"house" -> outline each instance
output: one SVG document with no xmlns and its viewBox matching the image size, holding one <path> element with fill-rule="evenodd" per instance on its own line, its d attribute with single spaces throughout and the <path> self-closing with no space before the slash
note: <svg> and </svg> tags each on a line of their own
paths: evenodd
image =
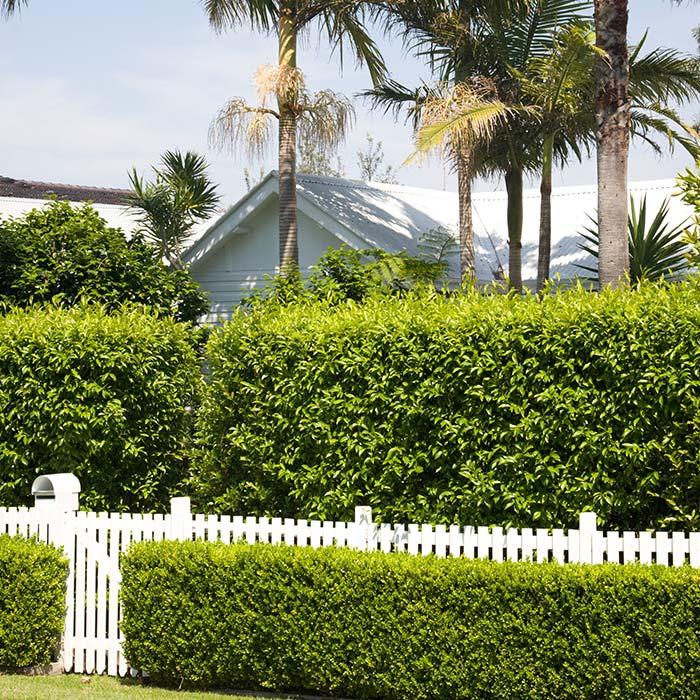
<svg viewBox="0 0 700 700">
<path fill-rule="evenodd" d="M 0 219 L 20 216 L 35 208 L 40 208 L 53 198 L 77 205 L 91 202 L 94 208 L 105 220 L 110 227 L 121 228 L 127 236 L 136 228 L 135 218 L 126 211 L 125 204 L 129 190 L 122 189 L 90 187 L 30 181 L 0 176 Z"/>
<path fill-rule="evenodd" d="M 418 242 L 427 231 L 441 227 L 458 232 L 458 202 L 457 193 L 388 184 L 370 183 L 311 175 L 299 175 L 297 179 L 300 269 L 307 269 L 329 248 L 344 244 L 355 249 L 377 247 L 392 252 L 419 253 Z M 184 255 L 193 276 L 209 293 L 212 303 L 209 321 L 225 319 L 244 296 L 264 285 L 267 277 L 275 273 L 278 262 L 278 174 L 274 171 L 212 224 Z M 580 233 L 595 214 L 597 205 L 596 186 L 555 188 L 552 197 L 552 249 L 551 274 L 565 280 L 581 276 L 582 271 L 575 265 L 591 263 L 589 256 L 579 249 Z M 476 269 L 479 282 L 486 283 L 502 278 L 508 267 L 506 192 L 475 193 L 473 199 Z M 536 279 L 540 197 L 538 191 L 531 190 L 524 193 L 523 262 L 523 280 L 532 287 Z M 656 212 L 663 201 L 671 196 L 675 189 L 674 180 L 630 183 L 629 192 L 638 202 L 646 194 L 650 211 Z M 670 221 L 680 223 L 689 216 L 690 210 L 676 197 L 671 200 Z M 449 279 L 453 284 L 459 282 L 459 263 L 456 255 L 449 263 Z"/>
</svg>

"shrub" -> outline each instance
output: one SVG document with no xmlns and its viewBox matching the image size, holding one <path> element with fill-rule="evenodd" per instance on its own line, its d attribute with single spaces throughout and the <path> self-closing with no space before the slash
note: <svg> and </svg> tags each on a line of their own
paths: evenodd
<svg viewBox="0 0 700 700">
<path fill-rule="evenodd" d="M 317 550 L 266 545 L 167 542 L 138 544 L 131 548 L 122 565 L 125 649 L 128 661 L 162 683 L 308 692 L 346 697 L 400 700 L 500 699 L 671 699 L 700 697 L 700 571 L 631 565 L 590 566 L 479 561 L 362 553 L 330 548 Z"/>
<path fill-rule="evenodd" d="M 13 669 L 46 664 L 50 662 L 57 648 L 64 625 L 65 605 L 65 588 L 68 571 L 68 563 L 59 550 L 38 541 L 0 535 L 0 668 Z"/>
<path fill-rule="evenodd" d="M 0 317 L 0 503 L 6 506 L 28 504 L 32 480 L 40 473 L 70 471 L 77 475 L 83 487 L 81 503 L 93 509 L 161 509 L 187 469 L 186 454 L 192 421 L 190 410 L 197 405 L 200 382 L 199 365 L 193 342 L 193 330 L 188 326 L 135 309 L 109 315 L 103 308 L 84 305 L 68 310 L 55 307 L 17 310 Z"/>
<path fill-rule="evenodd" d="M 657 526 L 700 528 L 700 281 L 693 280 L 678 286 L 653 286 L 591 294 L 579 288 L 541 299 L 467 293 L 456 297 L 412 296 L 404 300 L 387 298 L 337 307 L 308 304 L 238 315 L 210 340 L 211 384 L 200 417 L 199 429 L 202 457 L 192 484 L 202 507 L 217 511 L 348 520 L 357 504 L 371 505 L 380 519 L 398 521 L 547 526 L 576 524 L 579 511 L 594 509 L 608 525 L 632 529 Z"/>
<path fill-rule="evenodd" d="M 162 262 L 156 249 L 137 236 L 128 242 L 121 230 L 108 227 L 106 223 L 90 205 L 75 207 L 65 202 L 54 201 L 39 209 L 32 210 L 21 217 L 0 222 L 0 305 L 26 306 L 38 302 L 57 300 L 69 307 L 87 297 L 114 309 L 124 302 L 136 302 L 151 306 L 161 314 L 170 315 L 181 321 L 194 321 L 208 310 L 207 296 L 186 270 L 169 270 Z"/>
<path fill-rule="evenodd" d="M 690 265 L 696 269 L 700 268 L 700 161 L 694 169 L 687 168 L 685 172 L 680 174 L 678 178 L 678 184 L 682 200 L 694 210 L 690 220 L 686 229 L 686 242 L 689 246 L 687 259 Z"/>
</svg>

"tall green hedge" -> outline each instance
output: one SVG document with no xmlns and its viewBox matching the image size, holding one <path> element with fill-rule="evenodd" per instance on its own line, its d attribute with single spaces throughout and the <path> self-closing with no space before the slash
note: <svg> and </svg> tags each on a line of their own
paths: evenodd
<svg viewBox="0 0 700 700">
<path fill-rule="evenodd" d="M 166 508 L 170 492 L 186 473 L 193 410 L 199 401 L 201 375 L 191 327 L 136 309 L 108 314 L 101 307 L 82 306 L 69 310 L 52 307 L 17 310 L 0 317 L 0 502 L 4 505 L 28 505 L 32 480 L 40 473 L 72 471 L 82 482 L 81 504 L 95 510 L 114 509 L 150 510 Z"/>
<path fill-rule="evenodd" d="M 125 650 L 130 663 L 166 684 L 299 691 L 344 697 L 396 700 L 549 700 L 696 699 L 700 695 L 700 571 L 631 565 L 590 566 L 479 561 L 362 553 L 330 548 L 318 550 L 266 545 L 165 542 L 132 546 L 122 565 Z"/>
<path fill-rule="evenodd" d="M 370 504 L 381 519 L 552 526 L 574 524 L 580 510 L 594 509 L 608 525 L 635 528 L 653 526 L 700 527 L 700 282 L 695 280 L 676 286 L 652 286 L 593 294 L 578 288 L 542 299 L 468 294 L 452 298 L 438 296 L 383 299 L 329 309 L 321 305 L 300 305 L 236 315 L 210 342 L 211 384 L 200 419 L 201 468 L 193 480 L 201 506 L 222 511 L 340 519 L 350 518 L 355 504 Z"/>
<path fill-rule="evenodd" d="M 49 663 L 57 650 L 60 637 L 64 627 L 66 578 L 68 574 L 68 563 L 59 550 L 36 541 L 0 534 L 0 669 L 15 669 Z"/>
</svg>

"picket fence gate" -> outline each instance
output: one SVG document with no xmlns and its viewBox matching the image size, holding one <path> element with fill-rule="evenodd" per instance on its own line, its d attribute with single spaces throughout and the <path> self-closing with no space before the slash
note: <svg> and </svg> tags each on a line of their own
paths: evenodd
<svg viewBox="0 0 700 700">
<path fill-rule="evenodd" d="M 174 498 L 171 503 L 171 512 L 164 515 L 67 511 L 43 501 L 33 508 L 0 508 L 0 534 L 30 536 L 63 547 L 70 563 L 67 587 L 65 631 L 62 642 L 62 663 L 66 672 L 120 676 L 133 673 L 123 652 L 119 623 L 121 616 L 119 597 L 120 574 L 119 557 L 134 542 L 154 540 L 199 540 L 232 542 L 240 540 L 315 547 L 328 546 L 349 547 L 365 551 L 406 552 L 411 554 L 491 559 L 495 561 L 556 561 L 562 563 L 631 563 L 700 567 L 700 532 L 604 532 L 596 528 L 596 513 L 581 513 L 578 529 L 514 528 L 429 525 L 374 524 L 370 507 L 357 507 L 354 522 L 345 522 L 191 514 L 189 498 Z"/>
</svg>

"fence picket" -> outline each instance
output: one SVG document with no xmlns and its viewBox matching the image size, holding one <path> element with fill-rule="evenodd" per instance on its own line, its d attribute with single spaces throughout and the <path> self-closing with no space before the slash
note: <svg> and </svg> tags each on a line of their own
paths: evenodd
<svg viewBox="0 0 700 700">
<path fill-rule="evenodd" d="M 656 555 L 656 563 L 665 566 L 670 566 L 669 557 L 671 550 L 671 542 L 668 531 L 658 531 L 655 533 Z"/>
<path fill-rule="evenodd" d="M 621 543 L 620 533 L 616 531 L 608 531 L 606 537 L 606 554 L 608 563 L 613 563 L 620 564 L 620 554 L 622 550 Z"/>
<path fill-rule="evenodd" d="M 637 555 L 639 547 L 637 537 L 635 532 L 628 531 L 624 531 L 622 537 L 623 563 L 633 563 L 637 561 Z"/>
<path fill-rule="evenodd" d="M 551 537 L 548 530 L 544 528 L 537 528 L 536 533 L 536 561 L 541 563 L 549 561 L 549 553 L 551 546 Z"/>
<path fill-rule="evenodd" d="M 446 557 L 448 542 L 448 537 L 445 525 L 439 524 L 435 526 L 435 555 L 440 558 Z"/>
<path fill-rule="evenodd" d="M 685 565 L 686 555 L 689 551 L 688 546 L 688 541 L 685 536 L 685 533 L 681 532 L 672 532 L 672 563 L 674 567 L 679 567 Z"/>
<path fill-rule="evenodd" d="M 107 662 L 108 670 L 108 675 L 115 676 L 118 672 L 119 641 L 118 632 L 119 604 L 119 583 L 115 572 L 110 566 L 108 582 L 108 621 L 107 640 L 108 658 Z M 118 561 L 119 554 L 122 548 L 121 542 L 122 528 L 122 516 L 117 513 L 110 513 L 109 548 L 109 559 Z"/>
<path fill-rule="evenodd" d="M 561 564 L 565 563 L 565 553 L 567 546 L 567 538 L 563 530 L 564 529 L 553 529 L 552 534 L 552 560 Z"/>
<path fill-rule="evenodd" d="M 522 528 L 521 533 L 522 543 L 521 547 L 522 555 L 522 560 L 533 561 L 533 556 L 536 543 L 535 537 L 531 528 Z"/>
</svg>

